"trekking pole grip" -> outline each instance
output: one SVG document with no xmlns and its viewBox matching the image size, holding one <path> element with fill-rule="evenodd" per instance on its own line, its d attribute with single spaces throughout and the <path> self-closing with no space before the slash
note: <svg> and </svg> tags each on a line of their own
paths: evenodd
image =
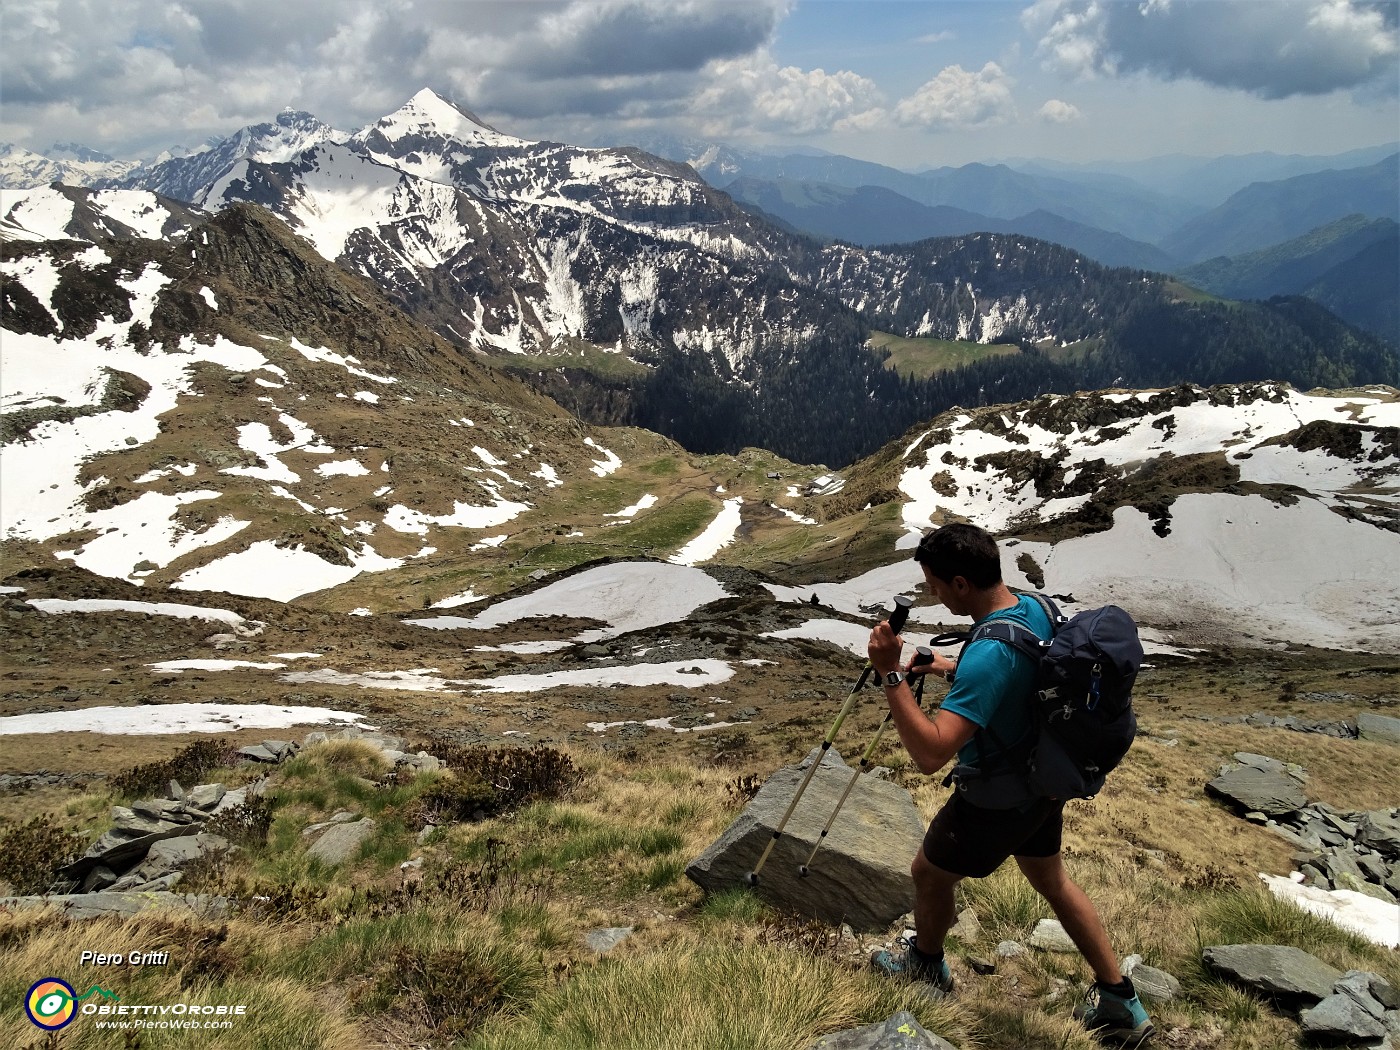
<svg viewBox="0 0 1400 1050">
<path fill-rule="evenodd" d="M 894 597 L 895 607 L 889 618 L 889 625 L 893 634 L 900 635 L 906 623 L 914 601 L 905 595 L 898 595 Z"/>
</svg>

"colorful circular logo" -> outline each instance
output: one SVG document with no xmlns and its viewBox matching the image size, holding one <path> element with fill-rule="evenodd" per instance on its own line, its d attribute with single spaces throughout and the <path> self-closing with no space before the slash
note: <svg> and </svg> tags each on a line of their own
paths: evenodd
<svg viewBox="0 0 1400 1050">
<path fill-rule="evenodd" d="M 76 1012 L 76 993 L 68 983 L 58 978 L 43 978 L 30 987 L 25 1004 L 27 1016 L 35 1025 L 47 1030 L 57 1030 L 63 1028 L 73 1020 Z"/>
</svg>

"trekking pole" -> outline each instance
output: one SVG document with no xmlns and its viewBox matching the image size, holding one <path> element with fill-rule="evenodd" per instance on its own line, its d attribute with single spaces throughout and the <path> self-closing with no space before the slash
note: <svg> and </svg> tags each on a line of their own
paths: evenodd
<svg viewBox="0 0 1400 1050">
<path fill-rule="evenodd" d="M 866 684 L 873 668 L 868 658 L 861 674 L 852 688 L 837 717 L 821 744 L 821 754 L 812 762 L 754 869 L 747 874 L 746 881 L 750 886 L 757 886 L 759 874 L 780 837 L 797 804 L 831 746 L 835 736 L 853 708 L 859 692 Z M 913 603 L 911 598 L 898 594 L 894 599 L 895 607 L 889 618 L 890 630 L 897 636 L 903 628 Z"/>
<path fill-rule="evenodd" d="M 798 874 L 805 879 L 810 874 L 809 867 L 825 840 L 861 774 L 866 772 L 871 758 L 892 718 L 892 710 L 886 712 L 871 742 L 861 757 L 859 766 L 853 773 L 820 834 L 806 862 L 798 867 Z M 935 655 L 929 647 L 919 646 L 916 651 L 916 656 L 911 667 L 910 678 L 917 677 L 918 681 L 915 690 L 916 703 L 921 707 L 925 674 L 915 674 L 912 668 L 931 663 Z"/>
</svg>

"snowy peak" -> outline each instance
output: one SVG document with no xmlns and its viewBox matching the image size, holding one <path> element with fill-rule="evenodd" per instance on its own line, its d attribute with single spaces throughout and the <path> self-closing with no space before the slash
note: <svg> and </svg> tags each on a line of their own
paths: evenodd
<svg viewBox="0 0 1400 1050">
<path fill-rule="evenodd" d="M 6 143 L 0 145 L 0 189 L 26 189 L 61 182 L 67 185 L 86 186 L 107 180 L 123 177 L 138 167 L 135 161 L 115 161 L 100 154 L 73 146 L 55 147 L 56 156 L 49 156 L 34 152 L 16 145 Z"/>
<path fill-rule="evenodd" d="M 533 144 L 529 141 L 498 132 L 468 110 L 425 88 L 419 92 L 398 110 L 364 129 L 355 136 L 355 141 L 377 151 L 387 144 L 395 145 L 426 140 L 449 139 L 463 145 L 499 148 L 524 148 Z M 386 149 L 389 154 L 400 155 L 398 150 Z"/>
</svg>

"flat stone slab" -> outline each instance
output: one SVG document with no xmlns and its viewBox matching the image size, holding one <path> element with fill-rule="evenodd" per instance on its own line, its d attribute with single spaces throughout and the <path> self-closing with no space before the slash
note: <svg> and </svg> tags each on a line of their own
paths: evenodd
<svg viewBox="0 0 1400 1050">
<path fill-rule="evenodd" d="M 65 916 L 76 919 L 87 919 L 108 916 L 127 916 L 153 909 L 165 909 L 215 917 L 226 915 L 229 909 L 229 903 L 226 897 L 196 894 L 179 894 L 171 892 L 137 892 L 127 893 L 95 892 L 95 893 L 40 896 L 0 897 L 0 907 L 20 909 L 47 907 L 61 909 Z"/>
<path fill-rule="evenodd" d="M 1400 718 L 1366 712 L 1357 714 L 1358 735 L 1361 739 L 1396 744 L 1400 744 Z"/>
<path fill-rule="evenodd" d="M 1332 995 L 1335 984 L 1344 976 L 1343 972 L 1297 948 L 1288 946 L 1246 944 L 1207 947 L 1203 953 L 1203 960 L 1210 969 L 1247 986 L 1272 996 L 1314 1004 Z"/>
<path fill-rule="evenodd" d="M 1296 779 L 1283 773 L 1246 766 L 1224 773 L 1208 782 L 1205 789 L 1208 794 L 1225 800 L 1247 811 L 1257 811 L 1275 817 L 1291 814 L 1308 806 L 1308 800 Z"/>
</svg>

